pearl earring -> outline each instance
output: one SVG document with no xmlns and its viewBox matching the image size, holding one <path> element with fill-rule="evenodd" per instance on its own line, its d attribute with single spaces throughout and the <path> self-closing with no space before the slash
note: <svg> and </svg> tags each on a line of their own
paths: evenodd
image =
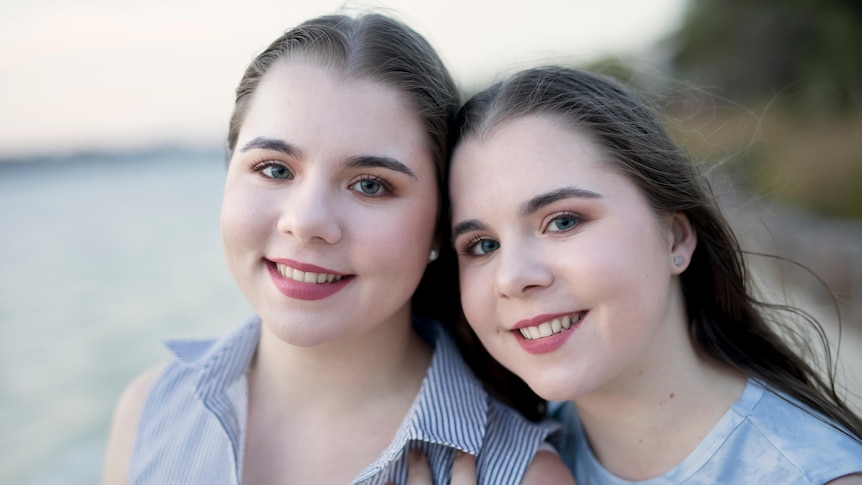
<svg viewBox="0 0 862 485">
<path fill-rule="evenodd" d="M 429 261 L 435 261 L 438 257 L 438 253 L 436 249 L 432 249 L 430 252 L 429 259 Z"/>
<path fill-rule="evenodd" d="M 675 256 L 673 260 L 673 264 L 678 267 L 682 267 L 684 263 L 684 261 L 683 257 L 679 256 Z"/>
</svg>

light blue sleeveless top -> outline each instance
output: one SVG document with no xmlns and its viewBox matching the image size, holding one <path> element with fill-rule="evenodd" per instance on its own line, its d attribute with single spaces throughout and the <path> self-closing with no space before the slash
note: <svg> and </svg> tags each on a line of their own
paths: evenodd
<svg viewBox="0 0 862 485">
<path fill-rule="evenodd" d="M 807 407 L 795 405 L 753 380 L 749 380 L 740 398 L 689 456 L 665 475 L 645 481 L 633 482 L 616 477 L 599 463 L 589 447 L 574 405 L 570 403 L 553 403 L 550 408 L 552 416 L 564 424 L 561 456 L 575 475 L 578 485 L 612 485 L 635 484 L 643 485 L 698 484 L 822 484 L 847 474 L 862 473 L 862 444 L 816 417 Z"/>
<path fill-rule="evenodd" d="M 242 472 L 247 412 L 247 371 L 258 344 L 261 322 L 254 318 L 218 341 L 174 341 L 167 344 L 176 356 L 153 385 L 141 414 L 129 471 L 129 484 L 188 485 L 239 484 Z M 536 450 L 557 427 L 549 423 L 532 424 L 515 411 L 489 396 L 461 358 L 454 343 L 439 323 L 431 321 L 414 321 L 414 327 L 434 349 L 432 360 L 419 392 L 391 443 L 376 460 L 354 478 L 352 484 L 407 484 L 406 449 L 421 448 L 429 459 L 435 484 L 448 484 L 455 450 L 460 450 L 476 456 L 479 484 L 518 484 Z"/>
</svg>

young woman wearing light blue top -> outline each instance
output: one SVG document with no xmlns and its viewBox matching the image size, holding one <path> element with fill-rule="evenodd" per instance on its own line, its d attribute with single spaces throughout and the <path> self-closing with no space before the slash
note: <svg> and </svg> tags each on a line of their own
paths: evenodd
<svg viewBox="0 0 862 485">
<path fill-rule="evenodd" d="M 527 69 L 471 98 L 458 116 L 449 177 L 453 242 L 458 255 L 463 309 L 469 324 L 490 355 L 527 382 L 538 395 L 555 401 L 551 414 L 567 429 L 560 451 L 580 485 L 637 483 L 650 484 L 780 483 L 785 484 L 862 483 L 862 422 L 836 394 L 832 375 L 822 376 L 783 341 L 781 320 L 769 321 L 767 310 L 788 310 L 758 301 L 750 292 L 743 252 L 715 202 L 706 181 L 668 135 L 646 103 L 612 80 L 578 70 L 560 67 Z"/>
<path fill-rule="evenodd" d="M 448 206 L 440 194 L 447 156 L 448 124 L 459 104 L 456 89 L 445 67 L 424 38 L 397 20 L 376 13 L 357 16 L 325 16 L 307 21 L 278 38 L 251 63 L 237 89 L 236 107 L 230 123 L 228 164 L 221 217 L 224 251 L 230 272 L 258 315 L 219 340 L 170 342 L 175 359 L 166 366 L 148 372 L 132 383 L 118 403 L 105 467 L 105 483 L 259 484 L 263 483 L 342 484 L 407 483 L 407 460 L 419 450 L 429 457 L 432 483 L 445 484 L 457 454 L 474 455 L 479 483 L 571 483 L 571 476 L 556 454 L 538 450 L 554 427 L 529 421 L 488 394 L 466 366 L 437 318 L 449 319 L 458 300 L 442 260 L 453 257 L 441 244 L 447 237 L 440 221 Z"/>
</svg>

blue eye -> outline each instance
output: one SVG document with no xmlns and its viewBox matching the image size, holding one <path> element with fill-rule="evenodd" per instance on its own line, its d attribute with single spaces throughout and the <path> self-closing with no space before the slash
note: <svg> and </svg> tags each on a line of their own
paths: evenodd
<svg viewBox="0 0 862 485">
<path fill-rule="evenodd" d="M 562 214 L 554 217 L 548 224 L 548 230 L 551 232 L 565 232 L 571 230 L 579 224 L 579 219 L 571 214 Z"/>
<path fill-rule="evenodd" d="M 478 247 L 484 255 L 485 254 L 492 252 L 500 248 L 500 244 L 496 241 L 487 239 L 481 241 Z"/>
<path fill-rule="evenodd" d="M 282 165 L 278 164 L 268 164 L 260 169 L 260 173 L 269 178 L 276 179 L 293 179 L 293 173 L 286 167 Z"/>
<path fill-rule="evenodd" d="M 375 181 L 371 180 L 363 180 L 356 184 L 358 190 L 367 195 L 377 195 L 382 189 L 381 184 Z"/>
<path fill-rule="evenodd" d="M 466 249 L 466 253 L 474 256 L 485 255 L 495 251 L 500 247 L 500 243 L 492 239 L 482 238 L 470 242 Z"/>
<path fill-rule="evenodd" d="M 360 180 L 350 185 L 351 190 L 357 191 L 363 195 L 371 197 L 379 197 L 393 193 L 392 187 L 384 180 L 376 177 L 367 176 L 363 176 Z"/>
</svg>

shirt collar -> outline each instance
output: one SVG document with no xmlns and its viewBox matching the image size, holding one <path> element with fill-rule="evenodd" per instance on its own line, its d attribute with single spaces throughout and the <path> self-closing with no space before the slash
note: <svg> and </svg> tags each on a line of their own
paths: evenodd
<svg viewBox="0 0 862 485">
<path fill-rule="evenodd" d="M 421 441 L 453 448 L 474 455 L 478 454 L 485 434 L 488 409 L 488 395 L 461 357 L 456 345 L 439 322 L 417 317 L 413 323 L 417 331 L 434 348 L 431 363 L 416 398 L 391 443 L 372 464 L 357 477 L 358 482 L 374 475 L 402 456 L 411 441 Z M 245 387 L 244 377 L 258 345 L 261 323 L 256 316 L 219 340 L 187 340 L 167 341 L 166 345 L 183 365 L 201 371 L 196 383 L 196 393 L 203 403 L 220 421 L 234 448 L 234 455 L 238 460 L 237 467 L 241 463 L 242 433 L 247 412 L 247 394 L 243 392 L 227 392 L 228 388 L 238 381 Z"/>
<path fill-rule="evenodd" d="M 485 434 L 488 409 L 488 395 L 461 357 L 456 346 L 441 324 L 435 321 L 416 318 L 413 323 L 422 336 L 434 347 L 432 360 L 416 398 L 388 448 L 383 452 L 373 464 L 356 477 L 356 481 L 364 480 L 385 468 L 392 462 L 400 458 L 411 441 L 421 441 L 454 448 L 476 456 L 479 452 Z"/>
<path fill-rule="evenodd" d="M 244 431 L 246 427 L 247 413 L 247 384 L 245 376 L 257 348 L 262 323 L 258 317 L 253 317 L 244 324 L 219 340 L 183 340 L 164 342 L 183 366 L 198 370 L 199 374 L 195 382 L 195 392 L 202 403 L 218 420 L 227 436 L 233 450 L 235 473 L 240 478 L 243 458 Z"/>
</svg>

